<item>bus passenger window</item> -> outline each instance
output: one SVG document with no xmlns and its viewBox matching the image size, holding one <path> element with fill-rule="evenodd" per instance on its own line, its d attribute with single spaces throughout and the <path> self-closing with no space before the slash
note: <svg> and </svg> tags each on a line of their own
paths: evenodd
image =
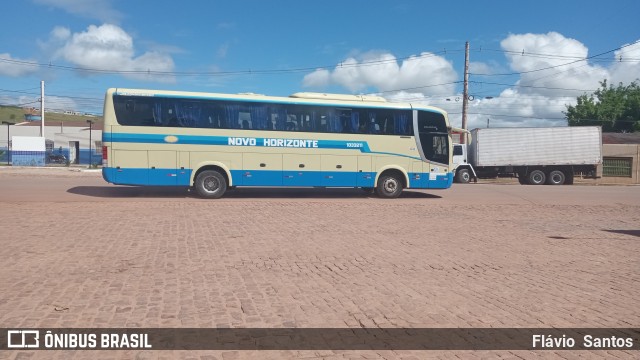
<svg viewBox="0 0 640 360">
<path fill-rule="evenodd" d="M 135 110 L 135 102 L 132 100 L 127 100 L 125 103 L 125 108 L 127 111 L 134 112 Z"/>
</svg>

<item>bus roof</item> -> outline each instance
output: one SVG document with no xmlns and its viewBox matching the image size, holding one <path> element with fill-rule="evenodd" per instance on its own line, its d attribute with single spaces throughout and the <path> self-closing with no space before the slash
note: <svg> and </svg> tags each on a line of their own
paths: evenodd
<svg viewBox="0 0 640 360">
<path fill-rule="evenodd" d="M 365 95 L 331 94 L 307 92 L 303 92 L 295 93 L 288 97 L 269 96 L 260 94 L 248 93 L 233 94 L 194 92 L 138 89 L 110 88 L 107 92 L 107 96 L 115 95 L 134 96 L 163 97 L 192 98 L 190 99 L 207 99 L 241 101 L 296 104 L 313 105 L 338 106 L 351 106 L 360 108 L 365 107 L 400 109 L 415 109 L 439 112 L 445 114 L 446 112 L 442 109 L 419 104 L 413 105 L 409 103 L 395 103 L 389 102 L 384 98 L 379 96 Z"/>
<path fill-rule="evenodd" d="M 313 99 L 330 100 L 349 101 L 372 102 L 388 102 L 385 98 L 379 96 L 365 95 L 357 95 L 335 94 L 322 93 L 308 92 L 301 92 L 290 95 L 291 98 Z"/>
</svg>

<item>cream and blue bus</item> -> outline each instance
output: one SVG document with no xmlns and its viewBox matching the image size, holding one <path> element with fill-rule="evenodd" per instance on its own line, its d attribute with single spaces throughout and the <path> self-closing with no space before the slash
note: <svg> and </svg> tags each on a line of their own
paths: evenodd
<svg viewBox="0 0 640 360">
<path fill-rule="evenodd" d="M 229 188 L 242 187 L 351 187 L 374 191 L 382 198 L 396 198 L 405 189 L 446 189 L 452 185 L 451 140 L 447 115 L 443 110 L 431 107 L 388 102 L 379 96 L 339 95 L 315 93 L 297 93 L 287 97 L 273 97 L 255 94 L 224 94 L 124 89 L 107 90 L 104 107 L 103 156 L 103 178 L 112 184 L 192 187 L 203 198 L 220 198 Z"/>
</svg>

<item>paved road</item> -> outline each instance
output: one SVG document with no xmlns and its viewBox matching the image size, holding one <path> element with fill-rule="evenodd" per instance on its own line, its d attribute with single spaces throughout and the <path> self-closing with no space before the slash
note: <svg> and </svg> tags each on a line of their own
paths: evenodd
<svg viewBox="0 0 640 360">
<path fill-rule="evenodd" d="M 98 173 L 71 172 L 64 170 L 0 169 L 0 327 L 629 327 L 640 327 L 640 265 L 640 186 L 533 186 L 482 184 L 455 185 L 452 189 L 441 191 L 410 191 L 397 200 L 376 199 L 357 190 L 249 189 L 232 192 L 221 200 L 202 200 L 183 190 L 111 186 L 103 182 Z M 244 358 L 323 358 L 532 357 L 541 354 L 525 352 L 309 351 L 286 352 L 120 352 L 22 352 L 0 353 L 0 358 L 31 356 L 38 358 Z M 618 352 L 580 354 L 595 357 L 612 355 L 631 358 L 638 353 Z M 558 352 L 568 358 L 580 353 Z"/>
</svg>

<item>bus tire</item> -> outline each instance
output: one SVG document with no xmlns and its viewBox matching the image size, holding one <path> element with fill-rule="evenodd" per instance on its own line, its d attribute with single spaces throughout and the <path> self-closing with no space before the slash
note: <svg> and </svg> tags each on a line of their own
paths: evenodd
<svg viewBox="0 0 640 360">
<path fill-rule="evenodd" d="M 227 182 L 224 176 L 217 171 L 213 170 L 205 170 L 198 174 L 196 178 L 194 186 L 198 195 L 204 198 L 217 199 L 223 196 L 227 189 Z"/>
<path fill-rule="evenodd" d="M 541 185 L 545 184 L 546 179 L 546 175 L 545 174 L 542 170 L 537 169 L 532 171 L 528 174 L 527 180 L 528 178 L 528 183 L 532 185 Z"/>
<path fill-rule="evenodd" d="M 566 177 L 564 173 L 560 170 L 553 170 L 548 174 L 547 179 L 547 184 L 552 185 L 561 185 L 565 183 Z"/>
<path fill-rule="evenodd" d="M 402 192 L 403 188 L 403 182 L 396 176 L 392 174 L 388 175 L 384 175 L 380 176 L 376 189 L 376 193 L 383 198 L 395 198 L 399 197 Z"/>
<path fill-rule="evenodd" d="M 456 176 L 456 181 L 459 183 L 469 183 L 471 178 L 470 171 L 467 169 L 461 169 L 457 171 Z"/>
</svg>

